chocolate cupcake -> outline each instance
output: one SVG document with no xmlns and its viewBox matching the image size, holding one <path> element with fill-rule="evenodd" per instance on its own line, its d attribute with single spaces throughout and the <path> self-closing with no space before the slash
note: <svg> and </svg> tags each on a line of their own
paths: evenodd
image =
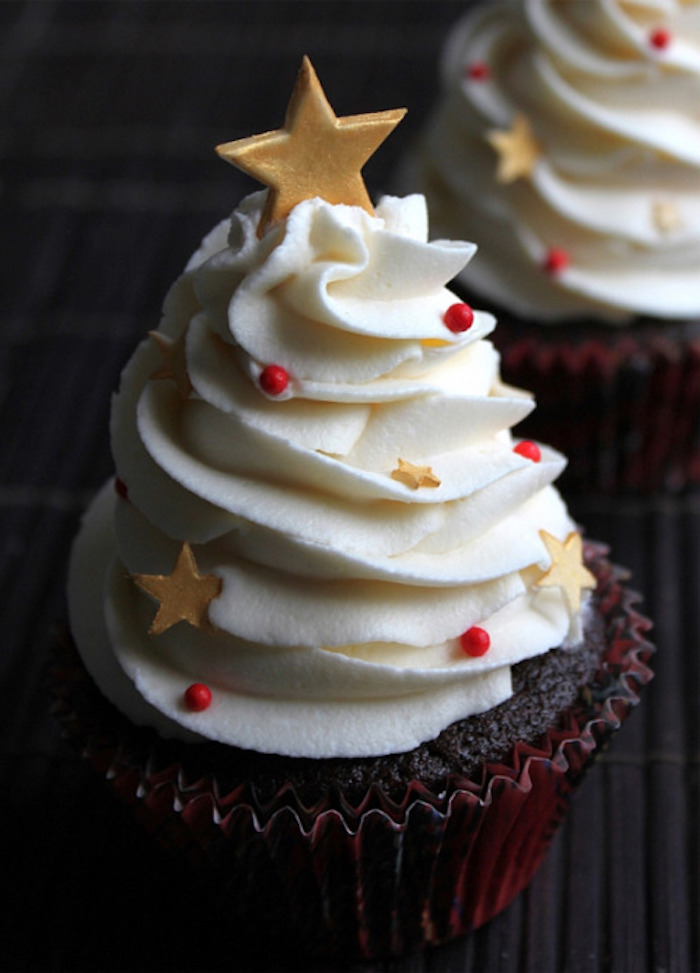
<svg viewBox="0 0 700 973">
<path fill-rule="evenodd" d="M 464 299 L 483 303 L 497 314 L 505 378 L 534 390 L 539 409 L 523 430 L 567 451 L 572 460 L 562 483 L 570 489 L 654 491 L 697 485 L 700 468 L 700 283 L 696 272 L 700 235 L 700 130 L 690 108 L 700 93 L 700 47 L 697 43 L 697 8 L 678 1 L 659 7 L 619 3 L 525 0 L 518 2 L 479 5 L 452 30 L 441 61 L 443 96 L 401 181 L 428 196 L 433 236 L 468 235 L 478 241 L 479 253 L 460 274 L 456 285 Z M 671 425 L 675 435 L 658 435 Z"/>
<path fill-rule="evenodd" d="M 275 191 L 253 194 L 207 237 L 167 296 L 161 326 L 135 350 L 113 403 L 111 432 L 117 477 L 102 490 L 88 511 L 70 561 L 70 627 L 78 655 L 68 643 L 56 689 L 58 713 L 72 740 L 157 834 L 192 860 L 218 906 L 253 929 L 273 930 L 305 954 L 377 957 L 443 941 L 488 921 L 528 883 L 585 768 L 627 714 L 649 676 L 645 621 L 600 547 L 584 543 L 553 483 L 566 464 L 560 453 L 510 432 L 534 406 L 529 396 L 500 382 L 498 354 L 488 339 L 495 319 L 460 302 L 445 286 L 475 249 L 464 242 L 429 243 L 424 199 L 386 197 L 374 208 L 358 185 L 360 164 L 402 115 L 399 111 L 336 120 L 306 60 L 282 130 L 220 147 L 220 154 L 270 182 Z M 300 188 L 321 144 L 329 152 L 307 188 Z"/>
</svg>

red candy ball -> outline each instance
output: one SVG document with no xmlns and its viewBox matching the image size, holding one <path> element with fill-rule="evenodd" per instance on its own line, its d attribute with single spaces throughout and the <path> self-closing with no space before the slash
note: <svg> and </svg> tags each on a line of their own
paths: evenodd
<svg viewBox="0 0 700 973">
<path fill-rule="evenodd" d="M 488 80 L 490 76 L 490 69 L 487 63 L 482 61 L 477 61 L 472 63 L 466 68 L 465 73 L 466 77 L 472 80 L 482 81 Z"/>
<path fill-rule="evenodd" d="M 210 706 L 212 699 L 212 695 L 211 691 L 207 685 L 200 683 L 194 683 L 189 686 L 184 694 L 184 701 L 187 708 L 193 712 L 200 712 L 205 710 Z"/>
<path fill-rule="evenodd" d="M 514 452 L 536 463 L 540 461 L 541 457 L 541 452 L 539 446 L 534 442 L 527 440 L 523 440 L 513 448 Z"/>
<path fill-rule="evenodd" d="M 450 306 L 445 312 L 443 316 L 443 320 L 447 328 L 454 333 L 462 333 L 470 328 L 474 319 L 474 313 L 471 307 L 465 303 L 457 303 Z"/>
<path fill-rule="evenodd" d="M 272 396 L 280 395 L 287 387 L 289 383 L 289 375 L 283 367 L 276 365 L 268 365 L 262 371 L 259 378 L 260 385 L 264 392 Z"/>
<path fill-rule="evenodd" d="M 549 250 L 544 261 L 544 269 L 549 273 L 556 274 L 565 270 L 570 265 L 570 258 L 568 252 L 561 248 L 554 247 Z"/>
<path fill-rule="evenodd" d="M 671 32 L 665 28 L 657 28 L 650 33 L 649 40 L 651 45 L 658 50 L 664 50 L 670 45 L 672 38 Z"/>
<path fill-rule="evenodd" d="M 460 643 L 463 651 L 471 657 L 479 657 L 484 655 L 490 648 L 490 637 L 487 631 L 477 626 L 473 626 L 460 636 Z"/>
</svg>

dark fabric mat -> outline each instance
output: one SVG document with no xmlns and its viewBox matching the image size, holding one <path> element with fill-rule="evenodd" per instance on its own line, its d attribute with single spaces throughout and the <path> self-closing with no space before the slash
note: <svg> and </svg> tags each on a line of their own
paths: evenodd
<svg viewBox="0 0 700 973">
<path fill-rule="evenodd" d="M 121 367 L 137 339 L 157 323 L 162 296 L 199 240 L 254 185 L 211 151 L 216 143 L 279 126 L 302 53 L 309 53 L 338 115 L 407 105 L 410 114 L 364 171 L 373 196 L 387 186 L 393 167 L 418 131 L 437 91 L 437 56 L 445 34 L 467 3 L 438 0 L 359 0 L 355 2 L 122 2 L 20 1 L 0 3 L 0 230 L 3 240 L 0 276 L 0 572 L 1 577 L 0 868 L 10 902 L 3 910 L 0 968 L 23 970 L 89 970 L 264 969 L 262 961 L 240 949 L 235 928 L 223 935 L 191 888 L 182 887 L 178 870 L 147 838 L 65 746 L 48 711 L 43 677 L 55 626 L 64 616 L 65 560 L 85 500 L 111 469 L 107 438 L 108 403 Z M 684 971 L 700 969 L 698 809 L 700 505 L 692 498 L 612 502 L 588 498 L 575 509 L 591 536 L 610 543 L 616 560 L 630 567 L 656 625 L 656 678 L 612 748 L 590 775 L 532 886 L 507 911 L 474 935 L 429 952 L 366 969 L 405 971 Z"/>
</svg>

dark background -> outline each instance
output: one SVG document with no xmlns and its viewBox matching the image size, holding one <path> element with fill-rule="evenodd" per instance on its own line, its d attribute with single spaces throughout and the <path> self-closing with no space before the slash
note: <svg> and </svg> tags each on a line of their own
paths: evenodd
<svg viewBox="0 0 700 973">
<path fill-rule="evenodd" d="M 201 238 L 255 184 L 214 156 L 213 145 L 280 126 L 302 54 L 309 53 L 337 115 L 407 106 L 408 116 L 364 170 L 372 196 L 388 187 L 394 165 L 416 136 L 437 93 L 437 57 L 447 31 L 468 4 L 438 0 L 294 2 L 95 2 L 0 2 L 0 539 L 0 675 L 0 884 L 11 901 L 1 908 L 0 967 L 21 970 L 86 970 L 267 969 L 271 964 L 241 945 L 235 928 L 224 930 L 175 864 L 156 848 L 63 741 L 48 711 L 44 672 L 57 625 L 64 616 L 65 561 L 84 503 L 111 470 L 107 433 L 109 399 L 129 352 L 147 329 L 157 325 L 163 294 Z M 474 935 L 424 954 L 368 966 L 369 971 L 687 971 L 700 969 L 698 810 L 698 600 L 700 593 L 700 516 L 694 496 L 612 499 L 570 498 L 589 535 L 610 543 L 615 559 L 629 566 L 655 624 L 656 678 L 612 747 L 587 779 L 532 886 L 506 912 Z"/>
</svg>

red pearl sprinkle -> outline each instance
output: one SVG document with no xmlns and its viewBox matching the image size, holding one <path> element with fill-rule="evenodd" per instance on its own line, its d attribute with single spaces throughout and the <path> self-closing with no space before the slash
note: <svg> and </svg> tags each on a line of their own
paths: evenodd
<svg viewBox="0 0 700 973">
<path fill-rule="evenodd" d="M 562 248 L 552 247 L 547 254 L 544 263 L 544 269 L 551 274 L 556 274 L 565 270 L 570 265 L 570 258 L 568 252 Z"/>
<path fill-rule="evenodd" d="M 664 50 L 671 44 L 672 36 L 670 30 L 663 28 L 657 28 L 650 33 L 649 37 L 649 41 L 652 46 L 658 50 Z"/>
<path fill-rule="evenodd" d="M 116 492 L 119 496 L 125 500 L 129 500 L 128 493 L 128 489 L 124 481 L 120 477 L 115 477 L 114 483 L 114 487 Z"/>
<path fill-rule="evenodd" d="M 479 81 L 484 81 L 490 79 L 490 67 L 486 62 L 480 61 L 476 61 L 467 66 L 465 73 L 466 77 L 472 80 Z"/>
<path fill-rule="evenodd" d="M 212 693 L 208 686 L 202 683 L 192 683 L 186 690 L 184 694 L 184 701 L 187 708 L 193 712 L 200 712 L 205 710 L 210 706 L 212 699 Z"/>
<path fill-rule="evenodd" d="M 513 452 L 514 452 L 536 463 L 540 461 L 541 457 L 541 452 L 539 447 L 535 442 L 527 440 L 523 440 L 513 448 Z"/>
<path fill-rule="evenodd" d="M 262 371 L 259 378 L 260 385 L 265 393 L 275 396 L 281 394 L 287 387 L 289 383 L 289 376 L 286 370 L 282 367 L 278 365 L 268 365 Z"/>
<path fill-rule="evenodd" d="M 471 307 L 465 303 L 455 303 L 446 310 L 443 316 L 444 323 L 449 330 L 454 333 L 461 333 L 469 329 L 473 323 L 474 317 L 474 313 Z"/>
<path fill-rule="evenodd" d="M 460 636 L 460 643 L 463 650 L 466 654 L 472 657 L 479 657 L 484 655 L 490 648 L 490 637 L 487 631 L 480 627 L 476 626 L 472 626 Z"/>
</svg>

